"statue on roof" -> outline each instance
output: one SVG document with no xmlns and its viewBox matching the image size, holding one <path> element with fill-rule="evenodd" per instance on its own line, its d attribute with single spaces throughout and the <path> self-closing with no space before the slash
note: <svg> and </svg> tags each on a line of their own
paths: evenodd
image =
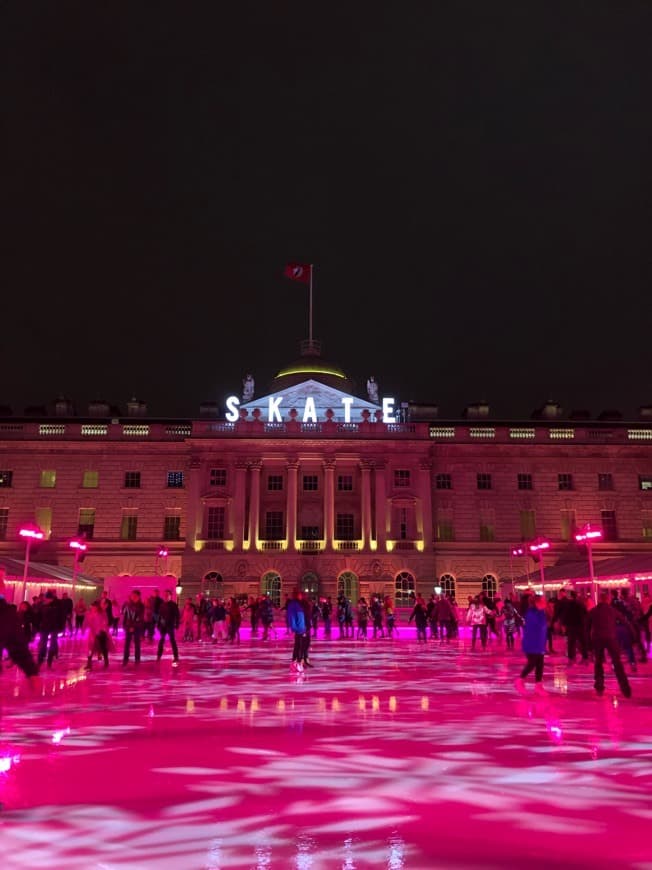
<svg viewBox="0 0 652 870">
<path fill-rule="evenodd" d="M 254 380 L 251 374 L 247 374 L 243 381 L 243 390 L 242 399 L 245 403 L 253 400 L 254 396 Z"/>
<path fill-rule="evenodd" d="M 369 401 L 377 405 L 379 401 L 378 386 L 377 382 L 375 380 L 372 374 L 367 381 L 367 389 L 368 397 Z"/>
</svg>

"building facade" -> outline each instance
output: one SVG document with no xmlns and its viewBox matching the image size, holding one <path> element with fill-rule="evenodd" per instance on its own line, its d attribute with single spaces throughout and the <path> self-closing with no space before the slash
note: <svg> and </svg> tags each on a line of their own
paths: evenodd
<svg viewBox="0 0 652 870">
<path fill-rule="evenodd" d="M 115 416 L 107 404 L 95 403 L 84 418 L 73 416 L 64 401 L 49 416 L 0 418 L 0 555 L 17 557 L 24 551 L 17 532 L 22 523 L 35 522 L 45 534 L 35 559 L 71 566 L 70 538 L 83 535 L 88 545 L 82 571 L 102 585 L 109 577 L 162 575 L 162 584 L 181 585 L 185 594 L 251 595 L 269 592 L 278 604 L 298 585 L 315 595 L 390 595 L 406 605 L 415 591 L 428 595 L 438 587 L 462 600 L 480 590 L 494 596 L 521 575 L 539 570 L 532 560 L 513 556 L 515 545 L 544 537 L 551 543 L 543 558 L 546 567 L 583 559 L 573 536 L 586 522 L 601 529 L 604 537 L 592 547 L 595 562 L 628 555 L 652 559 L 652 420 L 563 420 L 552 405 L 534 422 L 492 421 L 483 405 L 473 407 L 459 420 L 439 420 L 434 409 L 403 408 L 377 395 L 375 382 L 369 385 L 367 400 L 353 394 L 342 370 L 324 363 L 314 349 L 277 374 L 270 391 L 256 397 L 250 380 L 224 413 L 184 420 L 150 419 L 138 402 L 131 402 L 127 416 Z"/>
</svg>

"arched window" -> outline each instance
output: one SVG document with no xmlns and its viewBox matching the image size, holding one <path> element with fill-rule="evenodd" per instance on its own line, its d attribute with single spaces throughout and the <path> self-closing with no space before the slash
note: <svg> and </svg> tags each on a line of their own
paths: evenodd
<svg viewBox="0 0 652 870">
<path fill-rule="evenodd" d="M 319 580 L 317 576 L 314 572 L 307 572 L 302 576 L 301 583 L 301 589 L 305 595 L 306 595 L 310 598 L 319 598 Z"/>
<path fill-rule="evenodd" d="M 213 571 L 204 575 L 202 582 L 202 590 L 211 597 L 222 597 L 223 583 L 223 578 L 220 573 Z"/>
<path fill-rule="evenodd" d="M 482 593 L 492 600 L 495 598 L 497 590 L 497 583 L 496 579 L 493 575 L 487 574 L 482 579 Z"/>
<path fill-rule="evenodd" d="M 339 575 L 337 585 L 337 592 L 338 596 L 342 594 L 352 601 L 357 602 L 359 597 L 358 584 L 358 579 L 357 575 L 350 571 L 346 571 Z"/>
<path fill-rule="evenodd" d="M 415 580 L 413 575 L 408 572 L 404 571 L 397 575 L 395 583 L 395 600 L 396 606 L 406 606 L 412 603 L 413 598 L 415 594 Z"/>
<path fill-rule="evenodd" d="M 262 595 L 269 595 L 270 599 L 275 607 L 280 607 L 281 603 L 281 578 L 278 573 L 271 571 L 265 574 L 261 581 L 261 591 Z"/>
<path fill-rule="evenodd" d="M 456 582 L 454 577 L 449 574 L 443 574 L 440 579 L 440 583 L 439 584 L 441 588 L 442 594 L 450 598 L 455 598 L 456 590 Z"/>
</svg>

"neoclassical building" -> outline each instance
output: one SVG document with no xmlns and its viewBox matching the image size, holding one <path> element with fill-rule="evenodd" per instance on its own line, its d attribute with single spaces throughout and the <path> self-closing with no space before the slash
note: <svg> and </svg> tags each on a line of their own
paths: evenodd
<svg viewBox="0 0 652 870">
<path fill-rule="evenodd" d="M 37 552 L 39 561 L 72 567 L 71 537 L 84 536 L 88 547 L 82 571 L 102 585 L 123 574 L 135 578 L 163 574 L 186 591 L 247 595 L 269 592 L 278 603 L 298 584 L 316 595 L 388 593 L 405 604 L 414 590 L 427 595 L 439 587 L 461 599 L 482 589 L 493 596 L 531 571 L 532 583 L 546 578 L 531 558 L 512 555 L 516 546 L 544 538 L 551 544 L 543 559 L 552 586 L 589 577 L 587 554 L 576 545 L 574 533 L 588 522 L 604 534 L 591 548 L 596 574 L 606 582 L 632 582 L 641 593 L 652 587 L 652 415 L 644 408 L 636 421 L 564 417 L 553 402 L 528 421 L 493 420 L 486 405 L 471 406 L 458 420 L 440 420 L 436 408 L 402 404 L 380 394 L 373 377 L 360 397 L 342 369 L 322 360 L 317 342 L 303 342 L 301 357 L 278 372 L 269 388 L 257 393 L 249 376 L 240 395 L 203 407 L 196 419 L 152 419 L 140 401 L 129 402 L 125 416 L 102 401 L 93 403 L 84 417 L 74 415 L 69 402 L 57 401 L 50 414 L 0 418 L 0 556 L 22 559 L 25 547 L 17 532 L 28 521 L 45 532 Z M 611 575 L 608 565 L 630 566 Z"/>
</svg>

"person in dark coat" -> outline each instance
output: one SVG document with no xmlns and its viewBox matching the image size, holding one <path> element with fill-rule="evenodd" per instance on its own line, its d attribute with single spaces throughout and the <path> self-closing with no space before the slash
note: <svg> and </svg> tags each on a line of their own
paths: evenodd
<svg viewBox="0 0 652 870">
<path fill-rule="evenodd" d="M 48 590 L 45 594 L 43 606 L 41 611 L 40 630 L 40 636 L 38 650 L 38 661 L 39 667 L 47 658 L 47 666 L 51 669 L 54 659 L 58 657 L 58 633 L 63 630 L 65 623 L 65 617 L 59 600 L 53 590 Z"/>
<path fill-rule="evenodd" d="M 42 683 L 38 675 L 38 668 L 30 649 L 25 635 L 19 623 L 16 607 L 8 603 L 5 597 L 4 571 L 0 568 L 0 660 L 5 649 L 14 664 L 21 669 L 28 679 L 33 691 L 40 692 Z"/>
<path fill-rule="evenodd" d="M 128 664 L 131 644 L 133 639 L 134 649 L 134 657 L 136 665 L 140 663 L 141 655 L 141 641 L 144 623 L 144 604 L 141 598 L 140 590 L 133 590 L 124 605 L 122 611 L 124 632 L 125 632 L 123 655 L 123 667 Z"/>
<path fill-rule="evenodd" d="M 617 630 L 618 614 L 610 602 L 610 596 L 608 590 L 600 593 L 600 602 L 588 612 L 588 625 L 589 635 L 594 651 L 594 686 L 598 695 L 603 695 L 605 686 L 604 673 L 605 650 L 609 653 L 620 689 L 625 698 L 631 697 L 631 688 L 621 660 L 621 652 L 617 638 Z"/>
<path fill-rule="evenodd" d="M 165 590 L 165 597 L 159 608 L 158 619 L 158 627 L 160 636 L 157 653 L 157 661 L 160 661 L 163 653 L 165 637 L 169 638 L 173 654 L 173 668 L 178 665 L 179 657 L 177 644 L 175 636 L 175 630 L 178 629 L 180 622 L 180 612 L 171 590 Z"/>
</svg>

